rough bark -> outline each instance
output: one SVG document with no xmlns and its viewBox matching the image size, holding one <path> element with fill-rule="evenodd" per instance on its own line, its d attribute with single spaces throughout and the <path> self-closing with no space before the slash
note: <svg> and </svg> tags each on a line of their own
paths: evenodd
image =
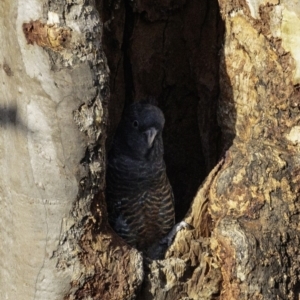
<svg viewBox="0 0 300 300">
<path fill-rule="evenodd" d="M 104 33 L 104 42 L 111 73 L 111 91 L 110 124 L 113 131 L 122 112 L 121 103 L 139 100 L 153 95 L 166 116 L 166 125 L 164 133 L 165 155 L 169 177 L 175 193 L 177 219 L 181 220 L 189 208 L 190 204 L 207 172 L 216 164 L 220 147 L 217 120 L 218 76 L 218 65 L 223 27 L 219 14 L 217 1 L 182 1 L 175 4 L 168 1 L 155 4 L 150 1 L 123 2 L 115 1 L 99 1 L 98 6 L 105 22 Z M 216 259 L 212 257 L 209 242 L 211 223 L 207 211 L 207 191 L 210 184 L 206 183 L 206 192 L 200 191 L 194 209 L 188 220 L 196 229 L 180 233 L 178 242 L 167 252 L 165 260 L 158 261 L 144 260 L 144 280 L 137 299 L 213 299 L 217 297 L 220 289 L 221 275 Z M 119 91 L 123 88 L 123 94 Z"/>
<path fill-rule="evenodd" d="M 211 242 L 215 256 L 220 258 L 223 279 L 221 299 L 297 299 L 299 294 L 299 192 L 300 183 L 299 168 L 299 106 L 298 77 L 299 59 L 292 48 L 296 45 L 295 30 L 300 23 L 299 5 L 293 1 L 250 1 L 221 1 L 220 7 L 226 26 L 225 44 L 222 53 L 220 80 L 221 90 L 219 112 L 219 117 L 224 139 L 233 142 L 226 154 L 224 164 L 214 180 L 210 190 L 209 210 L 216 225 L 214 229 Z M 292 39 L 295 44 L 291 45 Z"/>
<path fill-rule="evenodd" d="M 296 50 L 299 45 L 300 7 L 296 1 L 222 0 L 216 0 L 164 1 L 58 1 L 27 1 L 3 0 L 0 5 L 1 24 L 0 31 L 0 60 L 2 89 L 1 106 L 1 149 L 0 290 L 5 299 L 219 299 L 297 299 L 299 292 L 299 212 L 300 171 L 299 147 L 300 141 L 299 108 L 300 59 Z M 178 221 L 183 217 L 194 229 L 179 232 L 163 260 L 150 260 L 128 245 L 111 230 L 107 223 L 105 196 L 105 155 L 125 104 L 153 95 L 166 115 L 166 129 L 164 133 L 165 155 L 169 176 L 174 188 Z"/>
<path fill-rule="evenodd" d="M 1 25 L 0 31 L 1 103 L 1 179 L 0 282 L 1 298 L 6 299 L 62 299 L 68 292 L 71 282 L 80 282 L 94 271 L 90 269 L 86 270 L 80 255 L 83 251 L 80 244 L 82 237 L 92 220 L 91 204 L 96 194 L 104 190 L 105 156 L 105 121 L 107 117 L 106 101 L 109 94 L 108 81 L 108 71 L 101 45 L 102 28 L 98 13 L 92 3 L 77 1 L 70 3 L 63 1 L 10 1 L 3 0 L 0 5 Z M 132 249 L 132 256 L 137 253 Z"/>
<path fill-rule="evenodd" d="M 218 122 L 222 131 L 222 147 L 227 151 L 224 159 L 199 190 L 185 219 L 194 226 L 196 230 L 180 232 L 163 261 L 145 263 L 146 278 L 139 299 L 210 299 L 217 297 L 224 299 L 296 299 L 299 292 L 299 265 L 297 253 L 299 246 L 298 220 L 299 216 L 299 159 L 298 150 L 299 136 L 298 115 L 299 111 L 298 70 L 297 36 L 293 31 L 299 24 L 298 6 L 295 1 L 219 1 L 221 14 L 226 28 L 223 48 L 219 50 L 220 64 L 220 92 L 218 110 Z M 222 27 L 217 17 L 215 23 L 210 13 L 212 7 L 205 2 L 178 2 L 176 7 L 167 1 L 155 5 L 150 1 L 138 1 L 133 3 L 133 13 L 136 21 L 131 24 L 131 39 L 127 49 L 131 65 L 130 86 L 134 88 L 133 99 L 138 99 L 148 94 L 158 96 L 158 103 L 166 113 L 166 159 L 177 196 L 184 202 L 176 188 L 180 177 L 182 182 L 184 172 L 179 167 L 185 156 L 180 151 L 186 151 L 189 158 L 193 158 L 192 152 L 172 141 L 187 137 L 194 141 L 189 122 L 177 122 L 182 119 L 181 111 L 193 121 L 193 113 L 188 111 L 187 106 L 195 110 L 192 94 L 197 94 L 199 111 L 196 117 L 199 125 L 200 144 L 189 144 L 200 153 L 202 147 L 205 162 L 210 166 L 210 156 L 220 154 L 215 149 L 217 137 L 211 145 L 203 133 L 210 134 L 217 127 L 206 120 L 214 120 L 208 112 L 217 110 L 212 100 L 207 104 L 204 89 L 213 91 L 214 81 L 208 81 L 209 75 L 215 74 L 212 61 L 218 62 L 217 54 L 209 60 L 206 53 L 212 53 L 211 48 L 204 48 L 213 45 L 218 50 L 217 34 L 213 35 L 213 23 Z M 197 36 L 187 24 L 194 22 L 203 31 Z M 222 273 L 222 287 L 217 286 L 221 280 L 218 264 Z M 217 95 L 211 92 L 212 99 Z M 174 155 L 175 148 L 179 156 Z M 189 68 L 184 67 L 189 61 Z"/>
<path fill-rule="evenodd" d="M 119 19 L 105 19 L 105 6 L 98 2 L 97 7 L 101 13 L 105 30 L 114 25 L 115 43 L 115 58 L 109 58 L 112 74 L 109 81 L 105 58 L 101 41 L 109 51 L 107 35 L 102 39 L 102 28 L 100 19 L 93 3 L 85 2 L 48 1 L 42 5 L 35 1 L 22 2 L 2 1 L 1 6 L 2 24 L 1 39 L 8 42 L 2 45 L 1 58 L 3 90 L 5 94 L 1 119 L 4 129 L 2 133 L 2 195 L 1 238 L 4 242 L 1 249 L 1 289 L 6 298 L 64 299 L 132 299 L 138 293 L 147 297 L 165 297 L 174 298 L 177 292 L 182 296 L 196 293 L 192 286 L 187 293 L 189 274 L 195 273 L 192 281 L 202 284 L 197 278 L 203 276 L 202 269 L 197 267 L 200 260 L 204 263 L 209 252 L 207 239 L 202 246 L 196 241 L 193 247 L 194 259 L 169 257 L 169 262 L 162 262 L 160 267 L 163 278 L 169 272 L 173 278 L 170 287 L 165 287 L 156 280 L 142 284 L 144 277 L 156 276 L 158 262 L 143 261 L 140 253 L 129 247 L 108 228 L 104 195 L 105 147 L 107 116 L 106 106 L 108 102 L 111 116 L 109 134 L 115 128 L 124 103 L 150 94 L 157 97 L 162 94 L 158 101 L 170 118 L 175 110 L 175 106 L 168 112 L 168 101 L 179 92 L 175 102 L 182 108 L 189 107 L 189 116 L 182 111 L 176 118 L 171 120 L 165 139 L 170 138 L 173 142 L 166 141 L 167 152 L 172 150 L 175 136 L 179 134 L 183 137 L 178 146 L 177 161 L 170 173 L 175 183 L 182 179 L 175 174 L 181 169 L 189 179 L 182 188 L 178 184 L 177 198 L 182 198 L 181 210 L 186 212 L 190 201 L 206 171 L 197 172 L 199 166 L 204 170 L 204 156 L 212 156 L 208 165 L 212 166 L 216 158 L 216 153 L 202 155 L 201 138 L 198 129 L 197 109 L 198 105 L 197 87 L 207 86 L 203 83 L 195 84 L 189 64 L 197 61 L 195 52 L 190 61 L 187 52 L 193 53 L 196 47 L 193 43 L 202 45 L 198 30 L 195 38 L 190 36 L 190 47 L 181 41 L 184 35 L 183 31 L 176 35 L 178 29 L 192 26 L 188 21 L 194 12 L 192 5 L 181 12 L 181 6 L 172 8 L 169 15 L 156 16 L 159 7 L 154 10 L 160 30 L 154 31 L 152 44 L 163 38 L 154 59 L 154 67 L 149 70 L 150 76 L 138 82 L 139 74 L 143 69 L 141 58 L 142 52 L 134 51 L 143 31 L 157 26 L 147 16 L 143 18 L 140 9 L 117 1 L 113 7 L 119 14 Z M 214 68 L 213 81 L 208 89 L 209 98 L 217 94 L 217 63 L 212 61 Z M 211 274 L 217 279 L 205 293 L 211 294 L 217 291 L 220 274 L 215 266 Z M 146 84 L 157 71 L 160 78 L 152 84 L 153 92 L 149 92 Z M 213 25 L 216 31 L 217 6 L 215 1 L 211 11 Z M 188 144 L 184 131 L 189 132 L 194 141 L 194 146 Z M 174 123 L 181 119 L 184 125 L 177 133 Z M 217 56 L 217 33 L 214 38 L 213 56 Z M 200 26 L 204 20 L 206 9 L 204 4 L 203 14 L 196 26 Z M 134 14 L 134 22 L 141 22 L 141 26 L 134 27 L 131 18 Z M 188 102 L 186 106 L 179 103 L 184 96 Z M 7 242 L 11 244 L 11 251 L 6 251 Z M 210 110 L 206 118 L 212 113 L 216 118 L 215 110 Z M 130 69 L 131 62 L 135 63 L 135 70 Z M 121 20 L 117 27 L 112 20 Z M 159 68 L 160 57 L 165 63 Z M 145 57 L 153 55 L 153 48 Z M 176 278 L 186 281 L 181 285 Z M 109 100 L 111 86 L 113 96 Z M 174 51 L 179 41 L 181 46 Z M 173 87 L 182 81 L 179 88 Z M 132 94 L 133 87 L 138 93 Z"/>
</svg>

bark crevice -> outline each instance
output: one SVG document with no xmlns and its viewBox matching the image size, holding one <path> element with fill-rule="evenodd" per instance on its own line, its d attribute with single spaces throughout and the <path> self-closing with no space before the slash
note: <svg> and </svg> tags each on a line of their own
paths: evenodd
<svg viewBox="0 0 300 300">
<path fill-rule="evenodd" d="M 111 73 L 111 92 L 109 108 L 108 150 L 113 135 L 122 114 L 123 108 L 131 102 L 151 97 L 156 98 L 156 104 L 163 110 L 166 120 L 164 134 L 165 156 L 168 175 L 174 190 L 176 205 L 176 217 L 178 221 L 182 220 L 187 212 L 197 229 L 191 231 L 183 230 L 166 255 L 167 259 L 160 261 L 143 260 L 145 275 L 138 299 L 170 299 L 189 298 L 213 299 L 218 297 L 221 278 L 217 260 L 212 257 L 208 239 L 213 226 L 207 210 L 207 195 L 197 193 L 201 183 L 216 164 L 221 155 L 223 146 L 220 142 L 221 131 L 217 121 L 217 106 L 219 94 L 219 52 L 221 48 L 224 26 L 219 14 L 218 1 L 180 1 L 175 5 L 169 1 L 154 4 L 147 1 L 98 1 L 97 5 L 103 19 L 104 27 L 103 43 Z M 191 209 L 191 204 L 196 195 L 198 203 Z M 196 214 L 199 218 L 195 220 L 191 215 Z"/>
</svg>

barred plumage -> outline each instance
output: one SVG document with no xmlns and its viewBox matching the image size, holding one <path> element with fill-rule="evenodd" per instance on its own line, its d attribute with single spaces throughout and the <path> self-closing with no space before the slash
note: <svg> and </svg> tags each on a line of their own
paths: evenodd
<svg viewBox="0 0 300 300">
<path fill-rule="evenodd" d="M 165 164 L 163 158 L 163 149 L 162 132 L 164 124 L 164 118 L 163 114 L 159 108 L 150 104 L 138 103 L 134 103 L 125 111 L 116 133 L 108 158 L 107 179 L 107 203 L 110 223 L 116 232 L 131 245 L 144 252 L 152 246 L 159 242 L 164 236 L 166 236 L 174 224 L 174 202 L 172 190 L 166 174 Z"/>
</svg>

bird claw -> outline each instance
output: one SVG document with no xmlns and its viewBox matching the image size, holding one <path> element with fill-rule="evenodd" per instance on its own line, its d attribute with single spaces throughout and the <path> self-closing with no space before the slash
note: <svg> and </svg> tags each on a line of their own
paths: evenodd
<svg viewBox="0 0 300 300">
<path fill-rule="evenodd" d="M 183 229 L 187 229 L 189 230 L 193 229 L 193 226 L 189 224 L 184 221 L 181 221 L 173 226 L 172 230 L 168 233 L 168 235 L 163 238 L 160 243 L 161 244 L 167 244 L 168 246 L 169 247 L 172 243 L 177 233 L 178 232 Z"/>
</svg>

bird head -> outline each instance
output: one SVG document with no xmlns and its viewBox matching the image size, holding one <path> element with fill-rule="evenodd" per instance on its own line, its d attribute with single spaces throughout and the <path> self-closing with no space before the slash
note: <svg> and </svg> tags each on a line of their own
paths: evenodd
<svg viewBox="0 0 300 300">
<path fill-rule="evenodd" d="M 116 133 L 115 140 L 115 145 L 121 153 L 137 159 L 143 159 L 151 156 L 151 153 L 159 151 L 163 153 L 162 136 L 162 132 L 165 121 L 162 111 L 157 107 L 153 105 L 139 102 L 137 102 L 130 105 L 125 111 Z"/>
</svg>

